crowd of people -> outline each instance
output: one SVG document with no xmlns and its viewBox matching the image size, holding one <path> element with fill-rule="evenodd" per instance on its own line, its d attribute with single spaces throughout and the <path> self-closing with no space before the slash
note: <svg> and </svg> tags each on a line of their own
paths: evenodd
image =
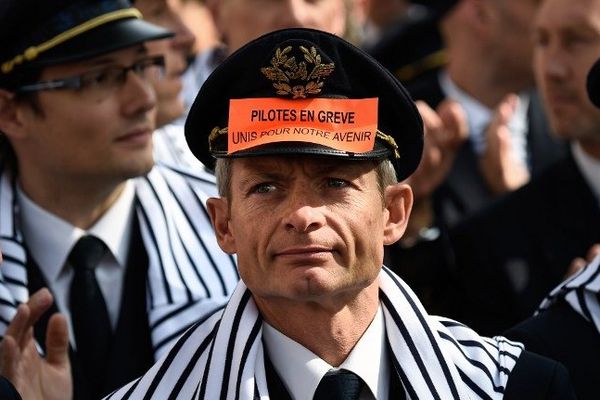
<svg viewBox="0 0 600 400">
<path fill-rule="evenodd" d="M 0 398 L 29 400 L 166 399 L 597 399 L 600 394 L 593 377 L 600 348 L 600 0 L 55 0 L 6 0 L 0 8 Z"/>
</svg>

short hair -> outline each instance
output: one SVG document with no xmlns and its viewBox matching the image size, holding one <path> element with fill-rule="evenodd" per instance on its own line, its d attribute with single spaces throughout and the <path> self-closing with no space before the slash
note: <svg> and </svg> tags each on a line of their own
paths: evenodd
<svg viewBox="0 0 600 400">
<path fill-rule="evenodd" d="M 215 171 L 219 195 L 222 197 L 229 198 L 231 193 L 231 167 L 233 158 L 219 158 L 216 160 Z M 374 160 L 377 177 L 379 191 L 383 202 L 383 197 L 386 187 L 398 183 L 396 173 L 392 162 L 388 159 L 378 161 Z"/>
</svg>

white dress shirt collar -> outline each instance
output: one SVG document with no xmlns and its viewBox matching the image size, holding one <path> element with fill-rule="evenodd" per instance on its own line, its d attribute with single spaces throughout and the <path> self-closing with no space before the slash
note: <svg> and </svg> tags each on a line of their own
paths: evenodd
<svg viewBox="0 0 600 400">
<path fill-rule="evenodd" d="M 298 400 L 312 400 L 315 391 L 322 377 L 333 367 L 303 346 L 282 334 L 267 323 L 263 321 L 263 337 L 270 359 L 293 399 Z M 381 307 L 379 307 L 374 319 L 347 358 L 339 367 L 353 372 L 362 378 L 369 390 L 363 390 L 360 399 L 375 399 L 383 400 L 388 399 L 390 373 L 385 334 L 385 324 Z"/>
<path fill-rule="evenodd" d="M 31 200 L 22 190 L 19 185 L 17 191 L 17 199 L 20 209 L 19 215 L 22 231 L 31 254 L 49 283 L 56 281 L 65 265 L 66 260 L 73 246 L 80 237 L 87 233 L 95 236 L 103 240 L 120 266 L 124 267 L 127 259 L 131 229 L 130 221 L 133 216 L 133 205 L 135 193 L 135 189 L 132 181 L 127 181 L 121 194 L 115 202 L 107 211 L 87 232 L 73 225 L 42 208 Z"/>
<path fill-rule="evenodd" d="M 600 160 L 597 159 L 589 155 L 584 151 L 579 143 L 573 140 L 571 146 L 574 159 L 580 170 L 586 182 L 587 182 L 595 196 L 598 203 L 600 203 Z"/>
</svg>

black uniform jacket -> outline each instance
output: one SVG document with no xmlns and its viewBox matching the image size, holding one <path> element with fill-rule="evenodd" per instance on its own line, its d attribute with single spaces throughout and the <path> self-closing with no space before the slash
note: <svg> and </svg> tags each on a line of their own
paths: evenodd
<svg viewBox="0 0 600 400">
<path fill-rule="evenodd" d="M 578 399 L 599 399 L 600 391 L 596 377 L 600 376 L 600 335 L 592 324 L 574 311 L 572 307 L 565 302 L 561 301 L 534 317 L 528 319 L 508 330 L 505 335 L 510 338 L 524 343 L 527 349 L 559 361 L 567 368 L 570 374 Z"/>
</svg>

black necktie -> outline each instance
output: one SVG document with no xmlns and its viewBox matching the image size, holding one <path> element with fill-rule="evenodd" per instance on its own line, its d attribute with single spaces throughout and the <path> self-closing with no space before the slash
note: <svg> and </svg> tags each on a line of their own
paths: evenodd
<svg viewBox="0 0 600 400">
<path fill-rule="evenodd" d="M 313 400 L 357 400 L 361 392 L 364 383 L 362 379 L 351 371 L 340 369 L 342 370 L 329 370 L 324 376 L 317 387 Z"/>
<path fill-rule="evenodd" d="M 106 246 L 101 240 L 92 236 L 82 236 L 71 251 L 68 260 L 74 271 L 74 274 L 70 290 L 70 310 L 76 345 L 76 351 L 89 391 L 93 398 L 100 398 L 102 389 L 107 372 L 108 355 L 111 347 L 112 331 L 106 305 L 95 275 L 95 269 L 106 251 Z"/>
</svg>

